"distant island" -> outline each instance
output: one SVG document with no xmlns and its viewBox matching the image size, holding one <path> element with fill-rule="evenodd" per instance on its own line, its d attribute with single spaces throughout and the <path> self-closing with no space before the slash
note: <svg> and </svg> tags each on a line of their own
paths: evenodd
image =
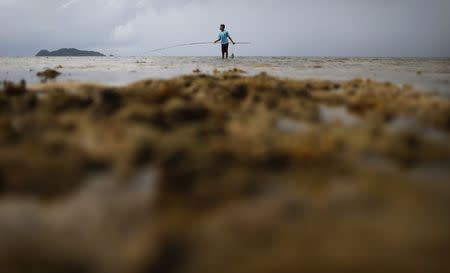
<svg viewBox="0 0 450 273">
<path fill-rule="evenodd" d="M 93 51 L 86 51 L 80 50 L 73 48 L 64 48 L 54 51 L 42 50 L 37 53 L 36 56 L 52 57 L 57 56 L 67 56 L 71 57 L 71 56 L 75 57 L 94 56 L 100 57 L 104 57 L 105 55 L 101 53 Z"/>
</svg>

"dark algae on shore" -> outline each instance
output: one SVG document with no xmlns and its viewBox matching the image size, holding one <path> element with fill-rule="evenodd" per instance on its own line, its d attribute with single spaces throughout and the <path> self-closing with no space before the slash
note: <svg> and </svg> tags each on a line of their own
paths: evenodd
<svg viewBox="0 0 450 273">
<path fill-rule="evenodd" d="M 279 79 L 264 74 L 248 77 L 237 70 L 207 75 L 200 73 L 167 80 L 148 80 L 117 88 L 75 83 L 49 84 L 30 89 L 24 84 L 5 83 L 0 98 L 0 271 L 15 272 L 120 272 L 139 273 L 162 272 L 409 272 L 449 272 L 450 236 L 450 101 L 446 98 L 418 92 L 410 87 L 359 79 L 347 82 L 309 80 L 301 81 Z"/>
<path fill-rule="evenodd" d="M 61 75 L 61 73 L 53 69 L 46 69 L 44 70 L 39 72 L 35 75 L 41 78 L 41 82 L 44 83 L 45 83 L 49 80 L 53 80 L 57 78 L 57 77 Z"/>
</svg>

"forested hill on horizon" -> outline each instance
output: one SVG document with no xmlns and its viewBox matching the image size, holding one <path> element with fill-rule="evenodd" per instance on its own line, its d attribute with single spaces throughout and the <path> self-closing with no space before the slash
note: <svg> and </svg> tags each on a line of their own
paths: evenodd
<svg viewBox="0 0 450 273">
<path fill-rule="evenodd" d="M 99 52 L 94 51 L 90 51 L 80 50 L 73 48 L 64 48 L 54 51 L 45 50 L 41 50 L 35 55 L 38 56 L 66 56 L 73 56 L 77 57 L 90 56 L 101 57 L 105 56 L 105 55 Z"/>
</svg>

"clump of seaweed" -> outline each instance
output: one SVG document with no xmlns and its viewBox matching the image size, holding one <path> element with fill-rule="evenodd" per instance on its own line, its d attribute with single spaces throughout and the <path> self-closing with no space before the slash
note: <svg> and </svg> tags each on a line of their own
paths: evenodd
<svg viewBox="0 0 450 273">
<path fill-rule="evenodd" d="M 48 81 L 49 80 L 53 80 L 57 78 L 61 73 L 53 69 L 46 69 L 46 70 L 39 72 L 36 75 L 42 79 L 40 80 L 44 83 Z"/>
<path fill-rule="evenodd" d="M 228 72 L 243 74 L 247 73 L 243 70 L 238 68 L 232 68 L 234 69 L 230 69 Z"/>
<path fill-rule="evenodd" d="M 12 82 L 6 81 L 3 82 L 3 89 L 6 95 L 11 96 L 20 96 L 24 95 L 27 91 L 26 88 L 26 84 L 25 80 L 21 80 L 19 84 L 17 84 L 17 85 Z"/>
</svg>

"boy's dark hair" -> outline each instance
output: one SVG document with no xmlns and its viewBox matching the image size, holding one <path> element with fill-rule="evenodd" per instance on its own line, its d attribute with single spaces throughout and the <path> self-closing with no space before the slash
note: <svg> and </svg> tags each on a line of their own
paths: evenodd
<svg viewBox="0 0 450 273">
<path fill-rule="evenodd" d="M 221 27 L 225 28 L 225 24 L 221 24 Z"/>
</svg>

